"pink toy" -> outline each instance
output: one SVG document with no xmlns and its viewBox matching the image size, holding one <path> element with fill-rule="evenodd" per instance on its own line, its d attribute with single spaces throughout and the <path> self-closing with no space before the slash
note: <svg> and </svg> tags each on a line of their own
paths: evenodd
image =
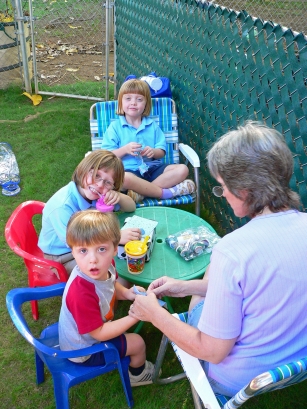
<svg viewBox="0 0 307 409">
<path fill-rule="evenodd" d="M 96 205 L 96 209 L 102 212 L 112 212 L 114 210 L 114 206 L 113 205 L 109 205 L 105 204 L 104 199 L 104 195 L 101 195 L 99 199 L 97 200 Z"/>
</svg>

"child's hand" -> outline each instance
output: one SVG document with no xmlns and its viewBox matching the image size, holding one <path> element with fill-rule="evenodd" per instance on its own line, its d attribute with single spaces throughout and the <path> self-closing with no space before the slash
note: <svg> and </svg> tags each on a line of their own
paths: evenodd
<svg viewBox="0 0 307 409">
<path fill-rule="evenodd" d="M 138 291 L 142 292 L 146 292 L 146 289 L 142 288 L 144 287 L 139 286 L 135 286 Z M 133 287 L 132 288 L 133 290 Z"/>
<path fill-rule="evenodd" d="M 105 204 L 110 205 L 114 205 L 118 203 L 120 199 L 120 193 L 116 191 L 112 190 L 110 190 L 105 194 L 104 199 Z"/>
<path fill-rule="evenodd" d="M 147 146 L 141 151 L 141 155 L 144 156 L 149 157 L 147 158 L 152 158 L 154 155 L 154 149 L 149 146 Z"/>
<path fill-rule="evenodd" d="M 130 142 L 129 144 L 125 145 L 126 150 L 126 154 L 131 154 L 129 155 L 137 156 L 141 149 L 142 149 L 142 145 L 138 143 L 134 142 Z"/>
<path fill-rule="evenodd" d="M 127 242 L 136 240 L 140 240 L 142 236 L 141 230 L 138 228 L 129 228 L 121 230 L 121 239 L 120 243 L 122 244 L 126 244 Z"/>
<path fill-rule="evenodd" d="M 134 287 L 132 287 L 128 289 L 127 295 L 127 299 L 133 301 L 134 301 L 137 294 L 134 293 L 133 288 Z M 143 291 L 143 292 L 147 291 L 142 287 L 140 286 L 136 286 L 136 287 L 139 291 Z"/>
</svg>

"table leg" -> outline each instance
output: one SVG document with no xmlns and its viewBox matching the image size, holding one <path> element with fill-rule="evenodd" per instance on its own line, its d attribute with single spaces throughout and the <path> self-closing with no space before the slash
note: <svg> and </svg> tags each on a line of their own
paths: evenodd
<svg viewBox="0 0 307 409">
<path fill-rule="evenodd" d="M 164 335 L 163 334 L 159 349 L 155 364 L 155 371 L 153 377 L 153 383 L 161 385 L 171 383 L 176 381 L 182 379 L 186 378 L 186 374 L 184 372 L 176 375 L 171 376 L 167 378 L 159 378 L 161 368 L 166 351 L 168 345 L 169 339 Z"/>
<path fill-rule="evenodd" d="M 164 297 L 163 298 L 166 303 L 167 303 L 167 307 L 168 311 L 172 314 L 175 313 L 175 312 L 172 307 L 170 300 L 170 297 L 166 296 Z"/>
<path fill-rule="evenodd" d="M 142 322 L 141 320 L 137 325 L 134 331 L 134 333 L 139 333 L 142 328 L 144 324 L 143 320 Z"/>
</svg>

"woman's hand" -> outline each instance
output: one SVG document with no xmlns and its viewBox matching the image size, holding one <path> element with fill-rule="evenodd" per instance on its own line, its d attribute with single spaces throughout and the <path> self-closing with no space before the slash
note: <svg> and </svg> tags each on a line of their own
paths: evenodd
<svg viewBox="0 0 307 409">
<path fill-rule="evenodd" d="M 160 298 L 165 296 L 178 297 L 184 297 L 188 294 L 184 291 L 186 282 L 184 281 L 171 278 L 171 277 L 164 276 L 160 278 L 153 281 L 149 286 L 147 291 L 148 293 L 153 292 L 156 296 Z"/>
<path fill-rule="evenodd" d="M 142 236 L 141 231 L 139 228 L 126 228 L 128 229 L 121 230 L 121 237 L 120 244 L 125 244 L 130 241 L 139 240 L 140 240 Z"/>
<path fill-rule="evenodd" d="M 138 295 L 135 296 L 135 300 L 134 302 L 130 307 L 129 311 L 129 315 L 133 318 L 138 319 L 142 321 L 146 321 L 151 322 L 151 320 L 153 316 L 157 310 L 158 309 L 162 308 L 159 304 L 156 297 L 153 293 L 151 293 L 146 296 Z"/>
<path fill-rule="evenodd" d="M 136 296 L 136 294 L 134 292 L 134 287 L 130 287 L 125 293 L 126 299 L 132 301 L 134 301 Z M 144 292 L 146 291 L 143 287 L 139 286 L 136 286 L 136 287 L 140 292 Z"/>
</svg>

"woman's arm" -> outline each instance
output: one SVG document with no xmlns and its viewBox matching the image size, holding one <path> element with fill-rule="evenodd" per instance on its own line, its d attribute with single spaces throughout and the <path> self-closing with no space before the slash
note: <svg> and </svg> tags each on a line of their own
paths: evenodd
<svg viewBox="0 0 307 409">
<path fill-rule="evenodd" d="M 171 278 L 171 277 L 164 276 L 158 279 L 157 279 L 150 284 L 148 288 L 148 293 L 153 292 L 156 296 L 160 298 L 165 296 L 176 297 L 183 297 L 193 295 L 205 296 L 207 291 L 208 281 L 204 276 L 204 279 L 194 280 L 185 281 Z"/>
<path fill-rule="evenodd" d="M 209 362 L 217 364 L 227 357 L 235 344 L 236 338 L 230 339 L 221 339 L 212 337 L 185 323 L 172 316 L 168 311 L 160 307 L 156 299 L 155 295 L 151 293 L 147 297 L 137 296 L 134 303 L 130 308 L 129 315 L 133 318 L 137 318 L 143 321 L 149 321 L 182 349 L 191 355 Z"/>
</svg>

